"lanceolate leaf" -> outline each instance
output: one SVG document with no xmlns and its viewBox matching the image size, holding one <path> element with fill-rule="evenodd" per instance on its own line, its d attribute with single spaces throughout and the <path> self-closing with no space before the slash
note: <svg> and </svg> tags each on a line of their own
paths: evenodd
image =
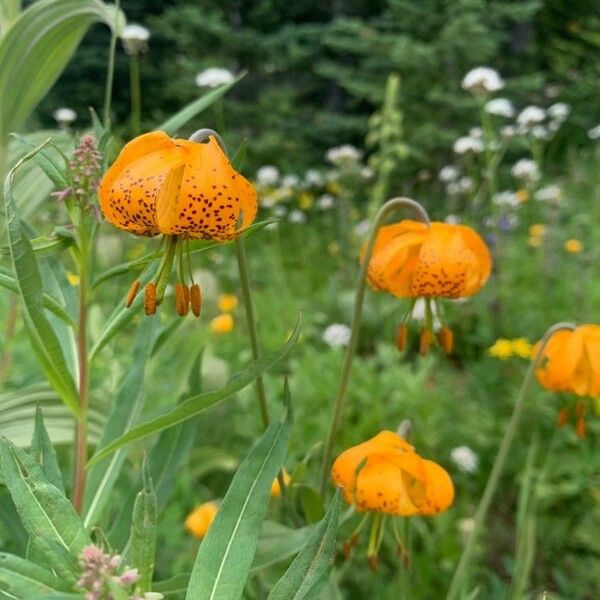
<svg viewBox="0 0 600 600">
<path fill-rule="evenodd" d="M 55 450 L 45 427 L 41 410 L 38 404 L 36 410 L 34 432 L 31 447 L 31 453 L 34 459 L 40 466 L 48 481 L 64 493 L 64 489 L 62 477 Z"/>
<path fill-rule="evenodd" d="M 8 592 L 10 596 L 22 600 L 27 600 L 39 595 L 66 590 L 65 584 L 52 573 L 36 564 L 19 557 L 5 553 L 0 553 L 0 589 Z"/>
<path fill-rule="evenodd" d="M 269 595 L 269 600 L 302 600 L 314 592 L 320 584 L 332 561 L 334 552 L 341 498 L 340 490 L 338 489 L 326 514 L 313 533 L 308 541 Z"/>
<path fill-rule="evenodd" d="M 176 134 L 180 128 L 184 126 L 189 121 L 206 109 L 219 99 L 245 76 L 244 72 L 232 82 L 221 86 L 204 95 L 186 106 L 174 115 L 157 127 L 157 130 L 163 131 L 172 136 Z"/>
<path fill-rule="evenodd" d="M 97 0 L 40 0 L 32 5 L 19 16 L 0 40 L 0 140 L 5 139 L 8 133 L 19 129 L 62 72 L 88 28 L 94 23 L 100 21 L 112 27 L 122 27 L 125 18 L 113 7 Z"/>
<path fill-rule="evenodd" d="M 240 466 L 220 507 L 214 522 L 203 541 L 198 552 L 185 600 L 236 600 L 241 597 L 254 555 L 262 523 L 266 514 L 271 486 L 284 459 L 291 428 L 291 410 L 288 399 L 284 419 L 269 426 L 257 444 Z"/>
<path fill-rule="evenodd" d="M 143 487 L 136 497 L 133 512 L 130 546 L 131 563 L 139 569 L 140 579 L 138 583 L 141 592 L 150 591 L 154 565 L 154 557 L 156 549 L 157 520 L 157 501 L 152 479 L 149 474 L 148 463 L 144 460 L 143 471 Z"/>
<path fill-rule="evenodd" d="M 18 162 L 8 175 L 4 190 L 8 235 L 13 269 L 25 311 L 24 321 L 37 357 L 48 379 L 66 405 L 77 414 L 79 412 L 78 397 L 74 382 L 66 363 L 60 343 L 44 312 L 42 279 L 31 244 L 22 227 L 12 194 L 12 185 L 16 169 L 24 162 L 31 159 L 41 146 Z"/>
<path fill-rule="evenodd" d="M 283 359 L 295 345 L 299 334 L 299 321 L 286 344 L 279 350 L 252 362 L 242 371 L 232 376 L 226 385 L 218 390 L 207 392 L 187 399 L 169 413 L 146 422 L 139 425 L 98 452 L 89 462 L 89 466 L 92 466 L 119 448 L 127 444 L 173 426 L 195 416 L 204 410 L 229 397 L 254 381 L 262 374 Z"/>
<path fill-rule="evenodd" d="M 100 449 L 132 428 L 139 415 L 143 404 L 144 392 L 142 384 L 146 366 L 152 346 L 152 338 L 156 323 L 151 319 L 146 319 L 140 328 L 138 342 L 133 353 L 134 361 L 116 396 L 111 413 L 104 428 L 99 444 Z M 97 523 L 110 496 L 126 456 L 124 451 L 117 451 L 110 457 L 90 470 L 87 482 L 84 506 L 84 525 L 88 529 Z"/>
<path fill-rule="evenodd" d="M 48 482 L 40 467 L 23 451 L 4 438 L 0 438 L 0 453 L 2 469 L 6 484 L 22 521 L 31 538 L 39 536 L 58 543 L 75 555 L 79 554 L 83 548 L 91 543 L 80 519 L 69 501 L 58 488 Z"/>
</svg>

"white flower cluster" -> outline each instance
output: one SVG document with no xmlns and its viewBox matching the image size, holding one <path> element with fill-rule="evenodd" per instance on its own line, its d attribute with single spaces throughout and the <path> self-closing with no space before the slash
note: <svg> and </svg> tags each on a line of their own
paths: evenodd
<svg viewBox="0 0 600 600">
<path fill-rule="evenodd" d="M 460 446 L 453 449 L 450 454 L 450 458 L 457 466 L 461 470 L 468 473 L 473 473 L 477 471 L 479 464 L 479 459 L 476 453 L 468 446 Z"/>
<path fill-rule="evenodd" d="M 335 348 L 347 346 L 350 340 L 352 330 L 348 325 L 337 323 L 335 323 L 328 326 L 323 333 L 322 338 L 325 343 L 332 348 Z"/>
<path fill-rule="evenodd" d="M 476 154 L 480 154 L 484 149 L 484 144 L 482 140 L 475 137 L 469 136 L 465 136 L 456 140 L 453 146 L 454 152 L 458 154 L 466 154 L 470 152 Z"/>
<path fill-rule="evenodd" d="M 233 82 L 235 78 L 233 73 L 227 69 L 218 67 L 210 67 L 199 73 L 195 78 L 195 82 L 198 87 L 207 87 L 214 88 Z"/>
<path fill-rule="evenodd" d="M 462 88 L 474 94 L 479 95 L 490 93 L 498 91 L 504 87 L 504 82 L 496 70 L 490 67 L 484 66 L 480 66 L 469 71 L 462 80 Z"/>
<path fill-rule="evenodd" d="M 126 53 L 131 55 L 146 51 L 148 47 L 148 41 L 150 37 L 150 33 L 148 29 L 141 25 L 132 23 L 124 27 L 121 35 L 121 39 Z"/>
<path fill-rule="evenodd" d="M 53 113 L 53 117 L 59 125 L 64 127 L 69 125 L 77 119 L 77 113 L 73 109 L 65 107 L 57 108 Z"/>
<path fill-rule="evenodd" d="M 495 205 L 500 206 L 516 207 L 520 205 L 520 201 L 515 193 L 507 190 L 507 191 L 498 192 L 493 196 L 492 201 Z"/>
<path fill-rule="evenodd" d="M 358 162 L 362 157 L 362 152 L 354 146 L 349 144 L 346 144 L 331 148 L 326 151 L 325 158 L 327 161 L 337 166 L 347 163 L 351 163 Z"/>
<path fill-rule="evenodd" d="M 256 182 L 260 185 L 265 187 L 269 187 L 277 185 L 280 175 L 278 168 L 272 165 L 266 165 L 259 168 L 256 173 L 255 178 Z"/>
<path fill-rule="evenodd" d="M 590 139 L 595 141 L 596 140 L 600 140 L 600 125 L 598 125 L 588 130 L 587 134 Z"/>
<path fill-rule="evenodd" d="M 535 191 L 534 196 L 536 200 L 543 202 L 556 203 L 560 202 L 563 196 L 563 190 L 559 185 L 555 184 L 551 184 L 547 186 L 542 187 Z"/>
<path fill-rule="evenodd" d="M 522 159 L 515 163 L 511 169 L 511 173 L 516 179 L 520 179 L 527 182 L 533 182 L 539 180 L 540 176 L 540 172 L 537 164 L 534 160 L 528 159 Z"/>
<path fill-rule="evenodd" d="M 509 99 L 505 98 L 494 98 L 486 103 L 484 108 L 486 112 L 493 115 L 502 117 L 506 118 L 510 118 L 514 117 L 515 113 L 514 107 L 512 103 Z"/>
</svg>

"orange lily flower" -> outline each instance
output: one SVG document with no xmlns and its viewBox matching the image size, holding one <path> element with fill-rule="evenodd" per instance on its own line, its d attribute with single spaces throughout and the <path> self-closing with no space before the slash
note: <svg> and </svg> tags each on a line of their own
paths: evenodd
<svg viewBox="0 0 600 600">
<path fill-rule="evenodd" d="M 162 234 L 169 237 L 165 254 L 168 258 L 160 268 L 154 290 L 146 288 L 146 312 L 151 315 L 161 301 L 174 258 L 176 244 L 190 238 L 220 241 L 230 240 L 247 228 L 255 219 L 258 205 L 256 192 L 250 182 L 234 170 L 215 136 L 210 135 L 205 143 L 170 138 L 166 133 L 158 131 L 141 135 L 125 145 L 119 156 L 103 177 L 99 190 L 100 203 L 104 216 L 115 226 L 136 235 L 151 236 Z M 195 315 L 200 313 L 200 288 L 189 294 L 179 291 L 177 302 L 177 313 L 186 314 L 190 301 Z M 131 304 L 139 287 L 134 284 L 127 305 Z"/>
<path fill-rule="evenodd" d="M 369 547 L 367 554 L 372 567 L 376 569 L 376 559 L 383 532 L 383 516 L 394 516 L 433 515 L 445 511 L 452 503 L 454 496 L 454 487 L 449 475 L 439 464 L 419 456 L 412 445 L 394 432 L 382 431 L 370 440 L 346 450 L 337 458 L 332 467 L 332 478 L 334 483 L 342 488 L 346 503 L 355 506 L 358 512 L 372 512 L 373 516 Z M 345 546 L 346 555 L 357 541 L 362 523 Z M 398 548 L 404 553 L 402 542 L 394 525 Z"/>
<path fill-rule="evenodd" d="M 600 325 L 587 324 L 577 327 L 574 331 L 564 330 L 555 332 L 548 342 L 543 352 L 541 366 L 536 369 L 536 376 L 540 384 L 548 390 L 570 393 L 580 397 L 588 397 L 596 400 L 600 399 Z M 576 418 L 576 430 L 580 438 L 585 435 L 585 406 L 581 401 L 577 403 Z M 563 409 L 560 415 L 559 424 L 564 425 L 568 420 L 568 411 Z M 534 354 L 537 350 L 537 345 Z"/>
<path fill-rule="evenodd" d="M 485 243 L 477 233 L 467 226 L 436 222 L 429 225 L 411 220 L 404 220 L 398 223 L 382 227 L 377 234 L 366 277 L 374 290 L 388 292 L 399 298 L 425 299 L 428 316 L 422 332 L 421 349 L 426 352 L 433 336 L 431 303 L 436 303 L 439 298 L 456 299 L 471 296 L 478 292 L 490 277 L 492 266 L 490 253 Z M 451 331 L 443 327 L 444 332 L 439 343 L 448 352 L 452 347 Z M 366 244 L 362 247 L 361 260 L 366 251 Z"/>
</svg>

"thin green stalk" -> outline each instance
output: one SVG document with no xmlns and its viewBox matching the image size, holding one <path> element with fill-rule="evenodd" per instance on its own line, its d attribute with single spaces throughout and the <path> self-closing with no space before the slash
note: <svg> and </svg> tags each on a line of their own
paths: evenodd
<svg viewBox="0 0 600 600">
<path fill-rule="evenodd" d="M 542 358 L 543 352 L 550 338 L 555 332 L 566 329 L 571 330 L 576 329 L 572 323 L 556 323 L 547 330 L 542 339 L 535 356 L 530 363 L 524 380 L 516 400 L 514 409 L 507 426 L 483 493 L 475 514 L 473 529 L 469 536 L 455 572 L 447 595 L 445 600 L 454 600 L 459 597 L 461 589 L 467 577 L 469 567 L 472 563 L 472 557 L 479 532 L 484 522 L 494 494 L 496 490 L 510 450 L 516 434 L 525 403 L 526 395 L 532 381 L 536 369 Z"/>
<path fill-rule="evenodd" d="M 249 334 L 252 353 L 254 359 L 258 360 L 261 356 L 256 319 L 252 298 L 249 268 L 243 237 L 236 237 L 236 248 L 238 267 L 239 272 L 244 306 Z M 264 426 L 268 426 L 269 422 L 269 418 L 266 394 L 263 377 L 259 376 L 256 380 L 256 387 L 261 416 Z M 280 484 L 283 494 L 285 486 L 280 480 Z"/>
<path fill-rule="evenodd" d="M 111 37 L 108 60 L 103 111 L 103 122 L 105 129 L 110 124 L 110 111 L 112 95 L 114 75 L 117 35 L 117 28 L 115 23 L 111 30 Z M 116 14 L 115 20 L 119 18 L 118 15 L 120 7 L 120 0 L 116 0 L 115 2 Z"/>
<path fill-rule="evenodd" d="M 130 85 L 130 110 L 131 132 L 131 137 L 137 137 L 141 131 L 141 99 L 140 82 L 139 59 L 139 55 L 137 51 L 129 55 Z"/>
<path fill-rule="evenodd" d="M 321 496 L 325 495 L 329 478 L 329 470 L 332 458 L 333 448 L 340 424 L 342 414 L 346 399 L 352 365 L 357 345 L 365 293 L 368 267 L 379 228 L 383 225 L 386 218 L 396 210 L 408 208 L 414 211 L 420 220 L 427 224 L 430 222 L 427 213 L 419 203 L 407 198 L 393 198 L 385 203 L 376 214 L 371 230 L 366 250 L 356 285 L 356 289 L 351 327 L 351 336 L 347 348 L 343 365 L 337 394 L 335 399 L 323 457 L 321 481 Z"/>
</svg>

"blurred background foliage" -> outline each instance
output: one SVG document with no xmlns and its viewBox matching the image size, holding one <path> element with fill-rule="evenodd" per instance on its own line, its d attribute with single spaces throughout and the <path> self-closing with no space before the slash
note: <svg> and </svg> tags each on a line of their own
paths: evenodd
<svg viewBox="0 0 600 600">
<path fill-rule="evenodd" d="M 235 72 L 248 71 L 248 75 L 224 100 L 225 123 L 230 140 L 253 139 L 248 148 L 248 168 L 267 163 L 298 170 L 319 162 L 325 149 L 342 142 L 363 146 L 371 114 L 382 106 L 387 75 L 397 72 L 401 79 L 397 102 L 402 114 L 406 153 L 394 172 L 409 190 L 421 169 L 439 168 L 455 139 L 466 130 L 475 103 L 460 87 L 461 77 L 475 64 L 489 64 L 501 72 L 508 82 L 506 92 L 517 102 L 565 102 L 575 107 L 568 126 L 556 142 L 561 147 L 585 142 L 585 130 L 600 121 L 600 4 L 586 0 L 353 0 L 286 2 L 279 0 L 193 0 L 125 0 L 122 4 L 130 22 L 143 23 L 151 32 L 149 51 L 141 59 L 143 130 L 149 129 L 199 94 L 193 77 L 204 68 L 220 66 Z M 88 106 L 101 106 L 109 33 L 98 26 L 90 31 L 68 68 L 38 111 L 39 124 L 50 125 L 56 106 L 70 106 L 85 120 Z M 129 112 L 129 78 L 127 56 L 121 52 L 117 59 L 114 99 L 115 122 L 126 123 Z M 221 126 L 216 110 L 198 122 L 199 126 Z"/>
</svg>

